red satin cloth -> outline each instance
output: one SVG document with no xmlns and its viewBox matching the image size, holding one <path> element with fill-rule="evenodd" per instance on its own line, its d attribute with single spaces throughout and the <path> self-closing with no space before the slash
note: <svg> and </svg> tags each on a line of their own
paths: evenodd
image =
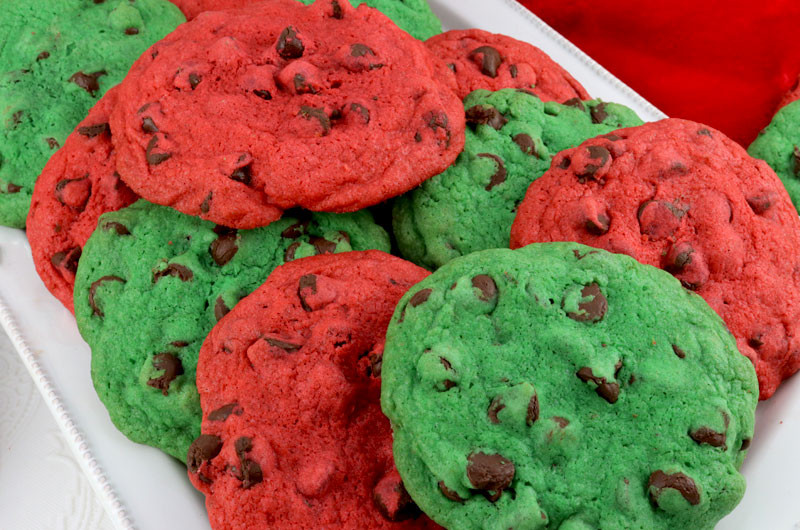
<svg viewBox="0 0 800 530">
<path fill-rule="evenodd" d="M 627 84 L 670 116 L 695 120 L 718 128 L 746 147 L 771 119 L 784 93 L 791 89 L 800 74 L 800 0 L 672 0 L 668 2 L 635 0 L 518 0 Z"/>
</svg>

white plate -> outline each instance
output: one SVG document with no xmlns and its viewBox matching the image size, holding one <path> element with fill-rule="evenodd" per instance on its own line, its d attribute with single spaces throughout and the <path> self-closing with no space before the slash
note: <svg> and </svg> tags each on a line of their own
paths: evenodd
<svg viewBox="0 0 800 530">
<path fill-rule="evenodd" d="M 130 442 L 115 429 L 93 389 L 89 375 L 90 351 L 79 335 L 72 316 L 47 292 L 34 270 L 28 244 L 22 231 L 0 227 L 0 322 L 11 338 L 82 467 L 118 529 L 157 530 L 171 528 L 208 530 L 208 525 L 202 497 L 190 484 L 182 465 L 155 449 Z M 774 530 L 800 528 L 800 469 L 800 458 L 795 457 L 797 443 L 800 439 L 800 381 L 799 377 L 783 386 L 772 400 L 759 406 L 756 435 L 743 471 L 748 480 L 748 491 L 741 505 L 717 527 L 722 530 L 767 529 Z M 593 96 L 628 105 L 647 121 L 661 119 L 664 115 L 512 0 L 428 0 L 447 28 L 476 27 L 513 36 L 539 46 L 571 72 Z"/>
</svg>

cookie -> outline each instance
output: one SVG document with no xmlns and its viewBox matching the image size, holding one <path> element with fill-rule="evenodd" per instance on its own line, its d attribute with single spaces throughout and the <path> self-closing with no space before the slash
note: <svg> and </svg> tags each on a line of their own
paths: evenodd
<svg viewBox="0 0 800 530">
<path fill-rule="evenodd" d="M 103 2 L 51 0 L 28 0 L 4 3 L 0 26 L 0 225 L 24 228 L 36 180 L 48 160 L 106 91 L 121 81 L 136 58 L 152 44 L 185 20 L 180 12 L 166 0 L 139 0 L 135 3 L 124 0 L 107 0 Z"/>
<path fill-rule="evenodd" d="M 533 242 L 574 241 L 632 256 L 640 262 L 668 270 L 687 288 L 699 293 L 721 316 L 737 340 L 738 349 L 752 361 L 758 374 L 761 400 L 771 396 L 782 381 L 800 368 L 800 277 L 796 272 L 800 263 L 800 220 L 778 178 L 765 162 L 749 157 L 744 149 L 718 131 L 690 121 L 671 119 L 617 131 L 608 136 L 588 140 L 579 147 L 557 154 L 549 171 L 531 185 L 512 226 L 511 247 L 516 248 Z"/>
<path fill-rule="evenodd" d="M 36 182 L 26 225 L 26 231 L 37 272 L 48 290 L 73 313 L 73 290 L 78 263 L 84 245 L 96 227 L 100 215 L 128 206 L 138 198 L 120 179 L 115 168 L 115 160 L 108 123 L 110 112 L 116 102 L 116 88 L 111 88 L 89 112 L 89 114 L 67 138 L 63 145 L 50 159 Z"/>
<path fill-rule="evenodd" d="M 216 322 L 242 298 L 259 286 L 274 268 L 286 261 L 317 254 L 370 249 L 389 250 L 388 235 L 374 223 L 367 211 L 343 215 L 328 214 L 289 215 L 265 228 L 238 232 L 140 200 L 127 208 L 103 215 L 84 248 L 76 277 L 74 300 L 78 330 L 92 349 L 91 373 L 95 388 L 116 426 L 133 441 L 151 445 L 181 459 L 200 430 L 201 412 L 195 381 L 197 357 L 203 340 Z"/>
<path fill-rule="evenodd" d="M 307 7 L 293 0 L 275 0 L 228 12 L 210 12 L 180 27 L 136 62 L 121 88 L 120 101 L 110 119 L 122 179 L 143 198 L 226 226 L 248 228 L 266 225 L 279 218 L 285 209 L 297 206 L 316 211 L 354 211 L 403 193 L 451 165 L 464 145 L 464 109 L 452 90 L 454 83 L 451 73 L 416 40 L 400 30 L 376 10 L 352 8 L 347 2 L 324 0 Z"/>
<path fill-rule="evenodd" d="M 700 297 L 688 291 L 666 272 L 639 264 L 630 258 L 572 243 L 534 244 L 520 250 L 497 249 L 484 251 L 454 260 L 411 289 L 400 301 L 387 333 L 382 369 L 382 406 L 393 425 L 395 462 L 409 494 L 428 515 L 447 528 L 504 530 L 509 528 L 610 529 L 710 529 L 741 500 L 746 482 L 738 472 L 753 434 L 758 388 L 752 365 L 737 352 L 735 341 L 719 318 Z"/>
<path fill-rule="evenodd" d="M 430 38 L 426 43 L 430 51 L 445 62 L 455 74 L 458 84 L 458 94 L 463 99 L 473 90 L 482 89 L 495 91 L 505 88 L 517 88 L 532 91 L 544 101 L 566 102 L 573 99 L 588 100 L 590 96 L 578 81 L 540 49 L 528 43 L 500 34 L 494 34 L 478 29 L 452 30 Z"/>
<path fill-rule="evenodd" d="M 431 10 L 426 0 L 349 0 L 354 7 L 363 3 L 379 10 L 385 14 L 399 27 L 418 39 L 424 40 L 442 32 L 441 22 Z M 190 20 L 197 16 L 201 11 L 216 10 L 243 7 L 262 0 L 172 0 Z M 311 4 L 316 0 L 299 0 L 307 6 Z"/>
<path fill-rule="evenodd" d="M 203 411 L 202 433 L 190 447 L 187 459 L 191 481 L 205 496 L 212 529 L 306 528 L 388 529 L 439 528 L 420 513 L 406 492 L 393 463 L 391 428 L 380 407 L 381 358 L 385 333 L 396 304 L 410 287 L 427 276 L 427 272 L 409 262 L 375 251 L 313 257 L 294 261 L 275 270 L 261 287 L 245 299 L 211 331 L 201 350 L 197 377 Z"/>
<path fill-rule="evenodd" d="M 468 125 L 464 150 L 451 167 L 395 201 L 393 229 L 402 254 L 417 264 L 434 269 L 459 256 L 490 248 L 508 248 L 509 233 L 519 204 L 522 200 L 529 185 L 549 168 L 552 157 L 561 150 L 575 146 L 588 138 L 623 127 L 639 125 L 643 122 L 627 107 L 597 100 L 582 102 L 575 99 L 570 106 L 551 102 L 543 103 L 536 95 L 505 88 L 494 93 L 481 90 L 472 93 L 464 100 Z"/>
<path fill-rule="evenodd" d="M 798 77 L 793 86 L 784 95 L 781 100 L 779 104 L 779 109 L 791 103 L 800 99 L 800 77 Z"/>
<path fill-rule="evenodd" d="M 751 156 L 766 161 L 779 176 L 789 195 L 796 209 L 800 209 L 800 101 L 789 102 L 777 112 L 768 126 L 760 132 L 758 136 L 748 148 L 748 152 Z"/>
</svg>

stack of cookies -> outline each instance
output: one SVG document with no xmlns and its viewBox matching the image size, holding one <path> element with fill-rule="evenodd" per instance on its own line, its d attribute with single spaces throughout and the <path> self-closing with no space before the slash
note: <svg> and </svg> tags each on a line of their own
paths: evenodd
<svg viewBox="0 0 800 530">
<path fill-rule="evenodd" d="M 6 139 L 0 160 L 0 222 L 27 228 L 36 267 L 47 288 L 71 311 L 92 351 L 92 380 L 115 425 L 132 441 L 152 445 L 184 462 L 193 485 L 204 493 L 212 528 L 403 528 L 504 529 L 711 528 L 738 504 L 746 486 L 739 470 L 753 438 L 755 406 L 800 368 L 800 219 L 776 173 L 718 131 L 690 121 L 671 119 L 646 124 L 626 106 L 593 99 L 569 73 L 533 45 L 478 30 L 445 32 L 424 0 L 281 0 L 175 1 L 190 21 L 165 0 L 74 2 L 41 0 L 18 7 L 0 27 L 5 40 L 16 38 L 31 4 L 39 5 L 43 27 L 24 42 L 25 58 L 0 51 L 0 87 Z M 789 103 L 750 153 L 776 159 L 776 169 L 789 181 L 800 166 L 795 107 Z M 101 27 L 81 58 L 71 53 L 70 29 L 91 20 Z M 53 102 L 34 106 L 18 93 Z"/>
</svg>

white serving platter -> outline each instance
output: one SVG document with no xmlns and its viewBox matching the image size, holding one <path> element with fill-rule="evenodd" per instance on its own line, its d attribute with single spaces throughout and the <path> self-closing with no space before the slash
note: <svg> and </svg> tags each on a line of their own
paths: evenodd
<svg viewBox="0 0 800 530">
<path fill-rule="evenodd" d="M 33 267 L 28 243 L 23 231 L 0 227 L 0 323 L 10 337 L 79 462 L 115 525 L 119 530 L 209 529 L 202 497 L 190 484 L 182 465 L 155 449 L 130 442 L 115 429 L 93 389 L 89 375 L 90 351 L 79 335 L 73 317 L 43 286 Z M 747 494 L 738 508 L 717 526 L 719 530 L 800 529 L 800 458 L 796 457 L 800 436 L 800 382 L 799 376 L 784 385 L 771 400 L 759 406 L 755 438 L 743 470 L 748 482 Z M 664 118 L 663 114 L 513 0 L 428 0 L 448 29 L 476 27 L 510 35 L 540 47 L 575 76 L 593 96 L 628 105 L 647 121 Z"/>
</svg>

